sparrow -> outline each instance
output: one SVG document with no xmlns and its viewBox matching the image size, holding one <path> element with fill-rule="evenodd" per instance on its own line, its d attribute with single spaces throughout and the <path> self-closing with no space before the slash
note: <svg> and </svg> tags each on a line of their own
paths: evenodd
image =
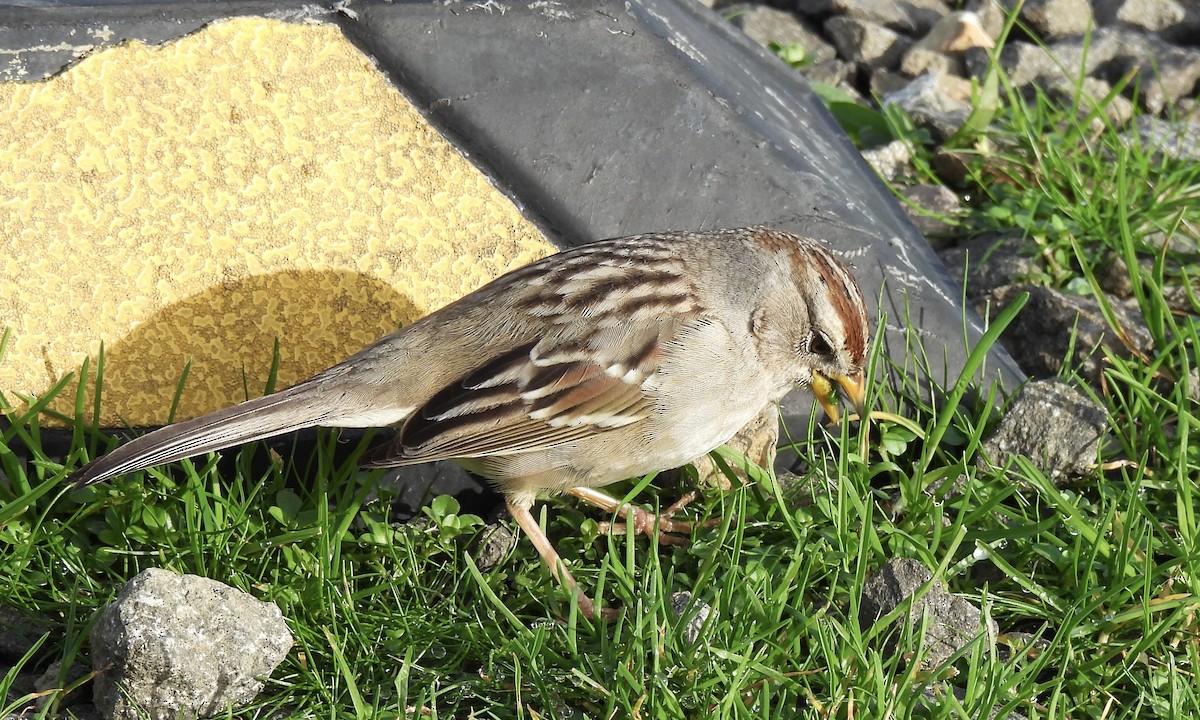
<svg viewBox="0 0 1200 720">
<path fill-rule="evenodd" d="M 78 469 L 70 478 L 81 487 L 150 467 L 309 427 L 398 427 L 395 438 L 362 458 L 366 467 L 394 467 L 449 459 L 492 482 L 556 579 L 573 594 L 583 615 L 595 616 L 596 606 L 581 590 L 530 511 L 537 497 L 564 492 L 625 517 L 634 530 L 647 533 L 687 531 L 691 524 L 659 517 L 596 490 L 612 483 L 685 464 L 714 450 L 795 387 L 810 387 L 832 419 L 839 417 L 833 398 L 835 383 L 861 413 L 869 329 L 863 294 L 847 267 L 819 241 L 765 226 L 727 230 L 644 234 L 584 244 L 521 267 L 382 339 L 332 367 L 290 388 L 142 435 Z"/>
</svg>

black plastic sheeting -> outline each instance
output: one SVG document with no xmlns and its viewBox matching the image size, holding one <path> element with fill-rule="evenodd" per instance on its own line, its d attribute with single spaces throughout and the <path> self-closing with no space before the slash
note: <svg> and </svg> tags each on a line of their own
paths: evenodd
<svg viewBox="0 0 1200 720">
<path fill-rule="evenodd" d="M 29 2 L 13 4 L 0 1 L 0 79 L 35 81 L 56 73 L 89 50 L 135 38 L 152 44 L 187 34 L 215 19 L 240 15 L 336 22 L 351 40 L 377 60 L 382 71 L 554 241 L 564 247 L 606 237 L 668 229 L 706 229 L 761 224 L 774 225 L 826 240 L 854 267 L 873 311 L 878 298 L 885 323 L 883 355 L 909 370 L 880 377 L 923 396 L 955 382 L 984 325 L 960 303 L 961 291 L 886 188 L 880 183 L 803 78 L 695 0 L 396 2 L 321 4 L 288 2 L 94 3 Z M 976 382 L 981 387 L 994 381 L 1011 390 L 1025 378 L 1003 349 L 994 349 Z M 808 392 L 793 392 L 784 403 L 784 415 L 794 433 L 807 423 L 812 402 Z M 445 468 L 429 468 L 417 475 L 449 489 L 456 483 Z M 912 362 L 908 344 L 919 336 L 929 366 Z"/>
</svg>

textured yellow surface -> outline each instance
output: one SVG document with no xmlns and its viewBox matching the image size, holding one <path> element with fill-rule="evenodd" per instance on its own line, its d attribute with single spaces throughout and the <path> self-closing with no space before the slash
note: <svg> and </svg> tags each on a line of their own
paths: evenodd
<svg viewBox="0 0 1200 720">
<path fill-rule="evenodd" d="M 484 176 L 448 143 L 335 27 L 245 18 L 225 21 L 155 49 L 134 43 L 95 54 L 56 78 L 37 84 L 0 83 L 0 325 L 12 328 L 13 339 L 0 365 L 0 392 L 39 395 L 105 345 L 104 425 L 165 423 L 181 370 L 188 359 L 194 361 L 176 420 L 210 411 L 263 392 L 277 336 L 281 347 L 280 387 L 310 376 L 392 330 L 454 299 L 505 271 L 555 250 Z M 53 407 L 72 413 L 73 386 Z"/>
</svg>

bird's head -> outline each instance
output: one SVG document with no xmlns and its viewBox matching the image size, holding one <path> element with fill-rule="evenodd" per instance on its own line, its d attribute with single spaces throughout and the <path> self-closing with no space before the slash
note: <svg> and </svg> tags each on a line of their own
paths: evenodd
<svg viewBox="0 0 1200 720">
<path fill-rule="evenodd" d="M 857 282 L 844 263 L 817 241 L 775 230 L 761 230 L 760 241 L 775 252 L 779 270 L 791 281 L 774 286 L 787 286 L 787 291 L 764 298 L 754 320 L 759 329 L 755 334 L 760 338 L 760 352 L 774 354 L 790 369 L 789 382 L 810 387 L 827 414 L 836 422 L 841 416 L 833 399 L 836 388 L 840 388 L 858 412 L 862 413 L 865 394 L 865 370 L 870 332 L 864 298 Z"/>
</svg>

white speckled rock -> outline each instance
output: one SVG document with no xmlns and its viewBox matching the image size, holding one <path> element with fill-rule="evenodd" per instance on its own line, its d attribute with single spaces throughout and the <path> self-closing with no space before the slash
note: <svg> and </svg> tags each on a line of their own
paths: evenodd
<svg viewBox="0 0 1200 720">
<path fill-rule="evenodd" d="M 115 602 L 106 608 L 91 634 L 94 667 L 99 671 L 94 690 L 95 705 L 109 718 L 190 718 L 224 713 L 227 708 L 250 702 L 262 689 L 261 677 L 269 675 L 285 657 L 293 641 L 278 606 L 258 600 L 244 592 L 209 579 L 148 568 L 128 582 Z"/>
</svg>

